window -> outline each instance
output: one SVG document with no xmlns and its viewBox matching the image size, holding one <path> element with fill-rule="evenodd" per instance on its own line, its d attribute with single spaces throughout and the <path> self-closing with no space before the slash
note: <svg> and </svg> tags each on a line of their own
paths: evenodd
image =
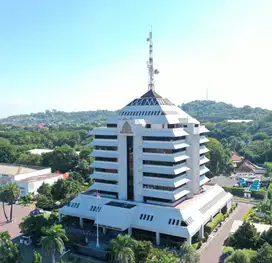
<svg viewBox="0 0 272 263">
<path fill-rule="evenodd" d="M 109 123 L 107 124 L 107 128 L 117 128 L 117 124 Z"/>
<path fill-rule="evenodd" d="M 95 139 L 117 139 L 117 136 L 113 135 L 95 135 Z"/>
<path fill-rule="evenodd" d="M 143 184 L 143 188 L 148 189 L 160 190 L 167 191 L 174 191 L 182 188 L 187 184 L 185 183 L 183 184 L 178 187 L 173 187 L 163 186 L 153 185 Z"/>
<path fill-rule="evenodd" d="M 95 161 L 99 161 L 114 162 L 118 162 L 118 159 L 116 158 L 100 157 L 95 157 Z"/>
<path fill-rule="evenodd" d="M 118 149 L 118 147 L 116 146 L 95 146 L 94 149 L 96 150 L 111 151 L 117 151 Z"/>
<path fill-rule="evenodd" d="M 153 215 L 145 214 L 141 214 L 140 216 L 140 220 L 151 221 L 153 220 L 154 216 Z"/>
<path fill-rule="evenodd" d="M 176 174 L 167 174 L 153 173 L 149 173 L 145 172 L 144 171 L 143 176 L 152 177 L 165 178 L 169 179 L 167 178 L 174 178 L 184 175 L 188 174 L 187 173 L 186 171 L 181 173 L 174 175 Z"/>
<path fill-rule="evenodd" d="M 143 218 L 143 214 L 141 214 L 140 219 L 141 220 Z"/>
<path fill-rule="evenodd" d="M 118 171 L 119 170 L 114 169 L 110 169 L 98 168 L 94 168 L 94 171 L 97 172 L 112 173 L 116 173 L 117 175 Z"/>
<path fill-rule="evenodd" d="M 172 219 L 170 218 L 168 222 L 169 225 L 172 225 L 184 227 L 185 226 L 186 227 L 187 226 L 186 222 L 182 221 L 184 220 L 176 219 Z"/>
<path fill-rule="evenodd" d="M 195 124 L 194 127 L 199 127 L 199 124 Z"/>
<path fill-rule="evenodd" d="M 146 124 L 146 128 L 150 129 L 151 128 L 151 124 Z"/>
<path fill-rule="evenodd" d="M 117 181 L 108 180 L 98 179 L 94 179 L 95 182 L 100 183 L 111 184 L 115 184 L 113 185 L 117 184 Z"/>
<path fill-rule="evenodd" d="M 168 154 L 172 154 L 185 151 L 185 148 L 175 149 L 165 149 L 149 148 L 143 148 L 143 152 L 150 153 L 159 153 Z"/>
<path fill-rule="evenodd" d="M 151 165 L 166 166 L 174 166 L 179 165 L 187 162 L 185 161 L 187 160 L 184 160 L 176 162 L 169 162 L 157 161 L 143 160 L 143 164 L 146 165 Z"/>
<path fill-rule="evenodd" d="M 151 136 L 143 136 L 143 140 L 146 141 L 173 141 L 184 140 L 185 138 L 185 136 L 173 137 L 163 137 L 157 136 L 159 137 Z"/>
</svg>

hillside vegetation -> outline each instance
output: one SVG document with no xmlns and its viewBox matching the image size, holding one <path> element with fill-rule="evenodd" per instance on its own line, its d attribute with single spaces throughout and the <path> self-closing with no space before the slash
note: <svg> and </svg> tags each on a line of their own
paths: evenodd
<svg viewBox="0 0 272 263">
<path fill-rule="evenodd" d="M 269 114 L 272 114 L 272 111 L 270 110 L 259 108 L 253 108 L 249 106 L 240 107 L 236 107 L 230 104 L 222 102 L 208 101 L 204 100 L 204 101 L 197 100 L 182 105 L 180 106 L 184 111 L 188 113 L 202 122 L 219 122 L 227 120 L 235 119 L 254 120 L 258 120 Z"/>
<path fill-rule="evenodd" d="M 199 101 L 199 100 L 184 104 L 180 106 L 184 111 L 196 118 L 202 122 L 219 122 L 230 119 L 246 119 L 259 120 L 272 113 L 272 111 L 260 108 L 253 108 L 249 106 L 245 106 L 240 108 L 232 105 L 221 102 L 209 101 Z M 65 112 L 55 110 L 51 111 L 47 110 L 44 112 L 34 113 L 21 115 L 11 116 L 7 118 L 0 119 L 0 123 L 24 125 L 37 125 L 42 123 L 46 125 L 61 124 L 89 124 L 102 119 L 102 120 L 116 113 L 115 111 L 100 110 L 94 111 Z"/>
</svg>

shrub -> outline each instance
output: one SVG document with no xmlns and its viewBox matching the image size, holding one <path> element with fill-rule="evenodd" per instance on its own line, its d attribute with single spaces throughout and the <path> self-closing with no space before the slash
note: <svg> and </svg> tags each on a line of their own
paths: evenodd
<svg viewBox="0 0 272 263">
<path fill-rule="evenodd" d="M 242 221 L 246 221 L 247 220 L 252 216 L 253 216 L 254 212 L 252 206 L 244 215 L 242 219 Z"/>
<path fill-rule="evenodd" d="M 244 197 L 244 191 L 245 189 L 241 187 L 225 187 L 227 186 L 223 187 L 226 192 L 229 192 L 235 196 Z"/>
<path fill-rule="evenodd" d="M 224 217 L 222 213 L 217 214 L 215 217 L 214 217 L 212 221 L 205 226 L 205 231 L 209 233 L 210 233 L 214 230 L 217 225 L 223 221 Z"/>
<path fill-rule="evenodd" d="M 203 243 L 204 242 L 200 241 L 198 243 L 198 249 L 201 248 L 201 247 Z"/>
<path fill-rule="evenodd" d="M 225 255 L 226 253 L 230 253 L 234 252 L 234 251 L 233 247 L 227 246 L 225 246 L 225 248 L 224 246 L 222 251 Z"/>
</svg>

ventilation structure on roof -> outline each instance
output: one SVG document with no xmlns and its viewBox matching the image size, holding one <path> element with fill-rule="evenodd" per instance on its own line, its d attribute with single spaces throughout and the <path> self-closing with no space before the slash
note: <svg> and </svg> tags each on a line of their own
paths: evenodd
<svg viewBox="0 0 272 263">
<path fill-rule="evenodd" d="M 183 220 L 170 218 L 168 222 L 169 225 L 179 226 L 184 227 L 188 226 L 186 222 L 184 221 Z"/>
<path fill-rule="evenodd" d="M 92 205 L 90 208 L 90 211 L 96 212 L 100 212 L 101 210 L 101 206 L 96 206 Z"/>
<path fill-rule="evenodd" d="M 80 206 L 80 203 L 72 202 L 67 204 L 68 207 L 77 208 Z"/>
</svg>

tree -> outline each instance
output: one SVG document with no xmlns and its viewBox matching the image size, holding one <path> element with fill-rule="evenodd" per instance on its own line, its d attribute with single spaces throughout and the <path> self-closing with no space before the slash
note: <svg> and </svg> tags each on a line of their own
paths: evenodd
<svg viewBox="0 0 272 263">
<path fill-rule="evenodd" d="M 256 255 L 252 261 L 252 262 L 257 263 L 271 263 L 272 261 L 272 246 L 267 243 L 265 243 L 259 250 L 258 248 Z"/>
<path fill-rule="evenodd" d="M 152 249 L 147 258 L 146 263 L 176 263 L 178 262 L 178 258 L 173 254 L 166 249 L 162 250 L 158 249 Z"/>
<path fill-rule="evenodd" d="M 227 263 L 249 263 L 253 262 L 255 263 L 255 261 L 252 261 L 256 253 L 254 250 L 246 249 L 242 249 L 244 250 L 237 250 L 232 253 L 225 261 Z"/>
<path fill-rule="evenodd" d="M 149 241 L 137 241 L 134 249 L 135 261 L 135 262 L 140 263 L 145 263 L 149 254 L 153 248 L 153 246 L 151 242 Z"/>
<path fill-rule="evenodd" d="M 39 187 L 37 191 L 40 195 L 44 195 L 48 197 L 52 196 L 51 195 L 51 186 L 47 183 L 42 182 L 44 183 Z"/>
<path fill-rule="evenodd" d="M 186 242 L 180 247 L 179 255 L 180 263 L 198 263 L 200 259 L 199 253 L 193 248 L 193 246 Z"/>
<path fill-rule="evenodd" d="M 49 211 L 53 209 L 54 207 L 54 202 L 51 196 L 39 195 L 38 198 L 36 205 L 36 207 L 46 210 L 50 210 Z"/>
<path fill-rule="evenodd" d="M 7 188 L 4 184 L 4 186 L 0 186 L 0 201 L 2 202 L 2 206 L 3 212 L 7 222 L 9 221 L 8 217 L 5 210 L 5 203 L 9 202 L 8 201 L 7 196 Z"/>
<path fill-rule="evenodd" d="M 28 165 L 39 166 L 41 161 L 41 156 L 37 154 L 26 153 L 22 153 L 16 161 L 16 163 L 24 165 Z"/>
<path fill-rule="evenodd" d="M 75 150 L 69 146 L 68 145 L 64 145 L 62 146 L 56 147 L 54 151 L 49 153 L 44 154 L 42 155 L 41 164 L 43 165 L 50 166 L 54 171 L 67 172 L 75 170 L 78 166 L 79 162 L 79 157 Z"/>
<path fill-rule="evenodd" d="M 81 175 L 80 173 L 76 172 L 73 172 L 69 173 L 69 175 L 68 180 L 72 181 L 76 181 L 80 183 L 80 184 L 84 184 L 85 180 L 84 179 Z"/>
<path fill-rule="evenodd" d="M 11 240 L 10 235 L 7 233 L 9 232 L 0 232 L 0 262 L 3 263 L 16 263 L 18 260 L 20 256 L 19 248 L 17 244 L 14 244 Z"/>
<path fill-rule="evenodd" d="M 14 163 L 16 159 L 17 155 L 16 151 L 14 147 L 10 145 L 0 145 L 0 163 Z"/>
<path fill-rule="evenodd" d="M 20 190 L 19 186 L 15 183 L 9 183 L 6 187 L 6 188 L 5 192 L 7 201 L 10 205 L 10 219 L 8 220 L 12 221 L 13 213 L 13 206 L 15 202 L 19 200 L 21 190 Z"/>
<path fill-rule="evenodd" d="M 116 239 L 111 240 L 110 243 L 110 251 L 112 259 L 113 260 L 117 260 L 121 263 L 131 263 L 135 262 L 135 257 L 133 249 L 135 246 L 135 241 L 128 235 L 124 235 L 124 236 L 119 234 Z"/>
<path fill-rule="evenodd" d="M 259 234 L 256 229 L 255 226 L 246 221 L 245 221 L 242 226 L 240 226 L 236 232 L 229 238 L 228 245 L 233 247 L 236 249 L 256 249 L 256 248 L 258 245 L 259 238 Z"/>
<path fill-rule="evenodd" d="M 43 229 L 44 235 L 41 239 L 41 243 L 42 247 L 46 254 L 51 255 L 51 257 L 52 263 L 55 263 L 55 253 L 58 252 L 62 253 L 65 249 L 64 242 L 69 240 L 68 239 L 64 230 L 61 225 L 55 225 L 48 228 Z"/>
<path fill-rule="evenodd" d="M 33 259 L 31 263 L 42 263 L 42 257 L 38 252 L 34 251 Z"/>
</svg>

